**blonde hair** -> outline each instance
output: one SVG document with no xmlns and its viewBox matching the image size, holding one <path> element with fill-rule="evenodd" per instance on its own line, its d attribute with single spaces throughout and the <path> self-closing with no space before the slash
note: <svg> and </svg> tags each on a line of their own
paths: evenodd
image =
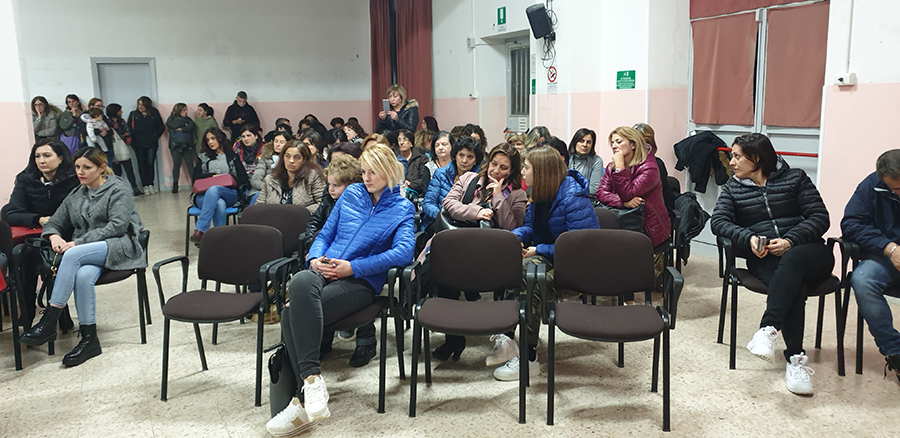
<svg viewBox="0 0 900 438">
<path fill-rule="evenodd" d="M 404 178 L 404 170 L 403 166 L 397 159 L 392 149 L 381 144 L 377 143 L 366 148 L 363 152 L 359 160 L 361 165 L 367 166 L 376 174 L 385 178 L 388 184 L 388 188 L 392 188 L 398 185 Z"/>
<path fill-rule="evenodd" d="M 372 133 L 365 137 L 360 145 L 362 149 L 366 149 L 369 143 L 373 141 L 377 144 L 380 144 L 385 146 L 390 147 L 390 145 L 386 137 L 380 134 Z"/>
<path fill-rule="evenodd" d="M 608 143 L 611 143 L 613 135 L 618 135 L 632 143 L 635 146 L 632 158 L 630 163 L 626 163 L 627 167 L 632 167 L 646 160 L 648 153 L 647 144 L 642 134 L 635 128 L 625 126 L 621 126 L 616 128 L 609 134 Z"/>
<path fill-rule="evenodd" d="M 401 98 L 401 107 L 405 103 L 407 99 L 407 95 L 406 91 L 404 87 L 398 84 L 394 84 L 389 86 L 386 91 L 386 95 L 389 96 L 392 92 L 396 92 Z"/>
<path fill-rule="evenodd" d="M 506 138 L 506 142 L 511 144 L 515 142 L 522 142 L 524 146 L 526 142 L 526 135 L 524 134 L 510 133 Z"/>
</svg>

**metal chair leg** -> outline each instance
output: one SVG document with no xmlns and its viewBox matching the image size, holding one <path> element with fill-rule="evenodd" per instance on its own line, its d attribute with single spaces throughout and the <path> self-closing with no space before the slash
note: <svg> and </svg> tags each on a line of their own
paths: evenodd
<svg viewBox="0 0 900 438">
<path fill-rule="evenodd" d="M 857 317 L 858 320 L 857 325 L 857 331 L 856 366 L 856 374 L 862 375 L 863 357 L 864 334 L 865 324 L 864 319 L 858 310 Z"/>
<path fill-rule="evenodd" d="M 555 384 L 555 313 L 552 309 L 549 311 L 548 343 L 548 355 L 547 370 L 548 374 L 547 417 L 547 425 L 554 425 L 554 406 Z"/>
<path fill-rule="evenodd" d="M 423 331 L 424 356 L 425 364 L 425 378 L 426 386 L 430 387 L 432 383 L 431 372 L 431 359 L 430 336 L 430 331 L 423 327 L 422 331 Z"/>
<path fill-rule="evenodd" d="M 737 325 L 738 296 L 737 291 L 737 281 L 732 277 L 732 299 L 731 314 L 730 341 L 729 364 L 729 369 L 736 369 L 736 347 Z"/>
<path fill-rule="evenodd" d="M 717 343 L 723 343 L 723 339 L 725 319 L 725 315 L 727 304 L 728 292 L 728 281 L 729 275 L 727 272 L 723 281 L 721 301 L 719 317 L 718 333 L 717 338 Z"/>
<path fill-rule="evenodd" d="M 670 431 L 670 349 L 670 331 L 667 327 L 663 332 L 663 431 Z"/>
<path fill-rule="evenodd" d="M 658 388 L 659 359 L 660 359 L 659 353 L 660 345 L 660 336 L 655 336 L 653 344 L 653 356 L 652 373 L 651 392 L 657 392 Z"/>
<path fill-rule="evenodd" d="M 138 300 L 141 344 L 146 344 L 146 330 L 145 307 L 144 303 L 145 301 L 144 296 L 146 285 L 144 277 L 144 285 L 141 284 L 142 272 L 137 273 L 138 292 L 137 294 Z"/>
<path fill-rule="evenodd" d="M 820 296 L 819 299 L 818 309 L 817 316 L 817 326 L 815 340 L 815 349 L 821 349 L 822 328 L 824 316 L 825 300 L 825 296 Z"/>
<path fill-rule="evenodd" d="M 405 380 L 406 376 L 404 362 L 404 341 L 403 320 L 397 317 L 393 317 L 395 324 L 395 330 L 396 346 L 398 358 L 399 374 L 401 380 Z"/>
<path fill-rule="evenodd" d="M 262 304 L 258 312 L 257 346 L 256 369 L 255 406 L 257 407 L 261 406 L 261 396 L 262 374 L 262 356 L 264 336 L 263 324 L 264 314 L 263 307 L 269 307 Z"/>
<path fill-rule="evenodd" d="M 218 324 L 219 323 L 214 323 L 213 325 L 212 334 L 212 343 L 213 345 L 217 345 Z"/>
<path fill-rule="evenodd" d="M 411 365 L 410 388 L 409 417 L 416 417 L 417 376 L 417 372 L 419 359 L 418 357 L 421 346 L 421 327 L 416 320 L 413 324 L 413 340 Z"/>
<path fill-rule="evenodd" d="M 195 335 L 198 347 L 198 351 L 200 356 L 202 368 L 203 372 L 204 371 L 208 370 L 202 339 L 198 323 L 193 323 L 194 327 Z"/>
<path fill-rule="evenodd" d="M 386 310 L 382 310 L 381 321 L 381 340 L 379 364 L 379 388 L 377 412 L 381 414 L 385 413 L 385 402 L 386 368 L 386 355 L 387 333 L 387 314 Z"/>
<path fill-rule="evenodd" d="M 839 288 L 835 293 L 835 310 L 837 326 L 837 337 L 838 369 L 838 376 L 845 376 L 844 338 L 845 332 L 845 312 L 841 304 L 841 289 Z"/>
<path fill-rule="evenodd" d="M 167 400 L 167 387 L 168 365 L 169 347 L 170 325 L 170 318 L 164 318 L 164 332 L 163 347 L 162 366 L 161 389 L 161 394 L 160 398 L 163 402 Z"/>
</svg>

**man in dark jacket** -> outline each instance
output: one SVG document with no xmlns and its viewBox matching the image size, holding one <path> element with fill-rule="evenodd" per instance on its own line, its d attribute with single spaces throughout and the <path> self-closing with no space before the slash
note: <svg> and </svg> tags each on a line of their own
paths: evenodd
<svg viewBox="0 0 900 438">
<path fill-rule="evenodd" d="M 239 91 L 233 104 L 228 107 L 223 118 L 223 125 L 229 129 L 231 133 L 231 140 L 233 141 L 241 134 L 237 131 L 244 125 L 251 124 L 261 129 L 259 118 L 253 107 L 247 103 L 247 95 L 245 91 Z"/>
<path fill-rule="evenodd" d="M 860 183 L 847 205 L 841 225 L 843 238 L 861 245 L 863 259 L 852 273 L 851 282 L 860 312 L 867 323 L 881 354 L 885 356 L 887 367 L 895 372 L 900 381 L 900 333 L 894 328 L 890 306 L 884 297 L 884 292 L 888 287 L 900 284 L 900 253 L 897 249 L 900 241 L 900 173 L 900 148 L 884 152 L 876 161 L 876 170 Z"/>
</svg>

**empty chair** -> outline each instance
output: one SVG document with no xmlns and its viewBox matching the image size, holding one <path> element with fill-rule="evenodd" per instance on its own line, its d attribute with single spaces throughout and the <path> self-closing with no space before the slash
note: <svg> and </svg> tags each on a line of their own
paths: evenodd
<svg viewBox="0 0 900 438">
<path fill-rule="evenodd" d="M 240 224 L 252 224 L 273 226 L 282 233 L 284 255 L 289 257 L 300 250 L 300 238 L 304 235 L 310 216 L 309 210 L 304 206 L 289 204 L 262 204 L 248 207 L 241 213 Z"/>
</svg>

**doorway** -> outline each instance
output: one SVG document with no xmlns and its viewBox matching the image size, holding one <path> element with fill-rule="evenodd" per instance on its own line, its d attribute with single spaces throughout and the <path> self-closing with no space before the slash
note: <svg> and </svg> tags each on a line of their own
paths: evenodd
<svg viewBox="0 0 900 438">
<path fill-rule="evenodd" d="M 103 100 L 105 105 L 116 103 L 122 106 L 123 118 L 127 119 L 130 112 L 136 109 L 136 100 L 142 96 L 148 96 L 153 100 L 154 106 L 158 106 L 155 65 L 155 58 L 91 58 L 94 94 Z M 158 148 L 155 169 L 157 191 L 163 185 L 164 177 L 160 170 L 161 152 Z M 136 179 L 140 180 L 136 160 L 132 159 L 131 164 L 135 170 Z M 144 187 L 143 181 L 139 181 L 139 187 Z"/>
</svg>

